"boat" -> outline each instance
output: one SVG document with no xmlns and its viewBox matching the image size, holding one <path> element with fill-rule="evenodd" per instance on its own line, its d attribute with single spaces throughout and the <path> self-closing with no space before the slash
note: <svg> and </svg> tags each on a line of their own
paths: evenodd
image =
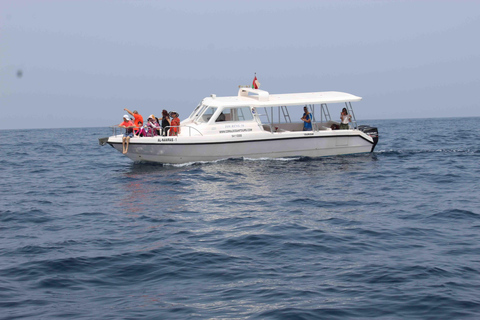
<svg viewBox="0 0 480 320">
<path fill-rule="evenodd" d="M 260 159 L 266 158 L 319 157 L 373 152 L 378 140 L 378 128 L 365 125 L 358 125 L 351 102 L 360 102 L 363 98 L 347 93 L 334 91 L 278 94 L 270 94 L 268 91 L 240 86 L 236 96 L 218 97 L 214 94 L 203 99 L 189 116 L 180 123 L 178 136 L 131 137 L 126 156 L 136 162 L 151 162 L 167 164 L 178 164 L 196 162 L 212 161 L 231 158 Z M 329 106 L 340 104 L 340 109 L 345 108 L 352 117 L 348 128 L 339 129 L 339 123 L 331 119 Z M 112 136 L 98 139 L 101 145 L 108 144 L 122 153 L 122 131 L 116 126 Z M 303 121 L 293 116 L 295 112 L 301 115 L 306 107 L 312 115 L 312 131 L 303 131 Z M 299 120 L 292 122 L 292 117 Z"/>
</svg>

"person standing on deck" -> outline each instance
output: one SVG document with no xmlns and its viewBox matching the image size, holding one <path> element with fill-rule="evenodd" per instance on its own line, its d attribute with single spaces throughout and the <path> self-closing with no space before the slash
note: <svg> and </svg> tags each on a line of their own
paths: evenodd
<svg viewBox="0 0 480 320">
<path fill-rule="evenodd" d="M 177 117 L 179 116 L 177 112 L 173 111 L 171 112 L 170 113 L 172 118 L 171 123 L 170 132 L 170 136 L 177 136 L 180 132 L 180 127 L 179 129 L 180 123 L 180 119 Z"/>
<path fill-rule="evenodd" d="M 133 116 L 134 120 L 133 122 L 136 128 L 137 127 L 138 129 L 139 125 L 139 123 L 140 121 L 143 125 L 143 117 L 139 114 L 137 110 L 135 110 L 132 112 L 126 108 L 124 110 L 128 112 L 129 114 Z"/>
<path fill-rule="evenodd" d="M 164 136 L 168 136 L 168 133 L 171 123 L 168 111 L 164 109 L 162 112 L 161 127 L 162 125 L 162 135 Z"/>
<path fill-rule="evenodd" d="M 349 115 L 347 109 L 343 107 L 340 117 L 341 120 L 340 129 L 349 129 L 349 122 L 351 122 L 351 115 Z"/>
<path fill-rule="evenodd" d="M 303 121 L 304 121 L 303 131 L 312 131 L 312 122 L 311 124 L 312 117 L 311 113 L 309 113 L 308 109 L 305 105 L 304 109 L 304 113 L 302 118 L 300 119 Z"/>
</svg>

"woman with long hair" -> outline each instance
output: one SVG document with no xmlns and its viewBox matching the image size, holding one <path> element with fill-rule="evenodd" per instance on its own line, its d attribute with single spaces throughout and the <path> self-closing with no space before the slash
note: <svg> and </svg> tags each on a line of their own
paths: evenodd
<svg viewBox="0 0 480 320">
<path fill-rule="evenodd" d="M 161 127 L 162 125 L 162 134 L 163 136 L 167 136 L 168 134 L 169 128 L 171 124 L 171 123 L 168 111 L 164 109 L 162 112 Z"/>
<path fill-rule="evenodd" d="M 340 129 L 349 129 L 349 122 L 351 122 L 351 115 L 349 115 L 347 109 L 343 107 L 340 117 L 341 120 Z"/>
</svg>

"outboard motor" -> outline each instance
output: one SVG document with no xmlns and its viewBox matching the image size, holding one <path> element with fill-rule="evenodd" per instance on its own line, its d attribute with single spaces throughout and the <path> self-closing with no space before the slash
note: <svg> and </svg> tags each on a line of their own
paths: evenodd
<svg viewBox="0 0 480 320">
<path fill-rule="evenodd" d="M 372 138 L 374 143 L 373 144 L 371 151 L 372 152 L 373 152 L 375 147 L 378 142 L 378 131 L 377 127 L 372 127 L 368 125 L 361 125 L 357 127 L 360 130 L 371 137 Z"/>
</svg>

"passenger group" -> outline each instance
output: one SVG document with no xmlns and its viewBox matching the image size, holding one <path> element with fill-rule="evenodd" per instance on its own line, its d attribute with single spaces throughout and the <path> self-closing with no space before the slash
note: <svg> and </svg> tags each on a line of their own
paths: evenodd
<svg viewBox="0 0 480 320">
<path fill-rule="evenodd" d="M 158 119 L 152 113 L 148 118 L 146 123 L 143 122 L 143 117 L 139 114 L 137 110 L 131 111 L 126 108 L 124 109 L 128 114 L 123 115 L 123 122 L 118 125 L 118 126 L 126 129 L 122 139 L 123 153 L 127 153 L 130 140 L 133 137 L 141 137 L 168 136 L 177 136 L 180 132 L 180 120 L 176 111 L 171 111 L 170 113 L 165 110 L 162 111 L 162 118 Z"/>
<path fill-rule="evenodd" d="M 123 149 L 123 153 L 127 153 L 130 140 L 130 138 L 135 137 L 173 136 L 177 136 L 180 132 L 180 120 L 176 111 L 171 111 L 170 113 L 165 110 L 162 111 L 162 118 L 158 119 L 152 114 L 148 117 L 146 125 L 143 122 L 143 117 L 139 114 L 137 110 L 131 111 L 126 108 L 123 110 L 129 113 L 123 116 L 123 122 L 118 125 L 118 126 L 126 129 L 122 141 Z M 351 121 L 351 115 L 349 115 L 347 109 L 343 108 L 340 116 L 341 122 L 340 126 L 333 124 L 332 127 L 333 130 L 340 129 L 348 129 Z M 312 116 L 305 105 L 303 117 L 301 119 L 304 123 L 303 131 L 312 131 Z M 128 114 L 130 114 L 133 118 L 132 120 Z M 223 122 L 225 117 L 222 112 L 223 118 Z"/>
</svg>

